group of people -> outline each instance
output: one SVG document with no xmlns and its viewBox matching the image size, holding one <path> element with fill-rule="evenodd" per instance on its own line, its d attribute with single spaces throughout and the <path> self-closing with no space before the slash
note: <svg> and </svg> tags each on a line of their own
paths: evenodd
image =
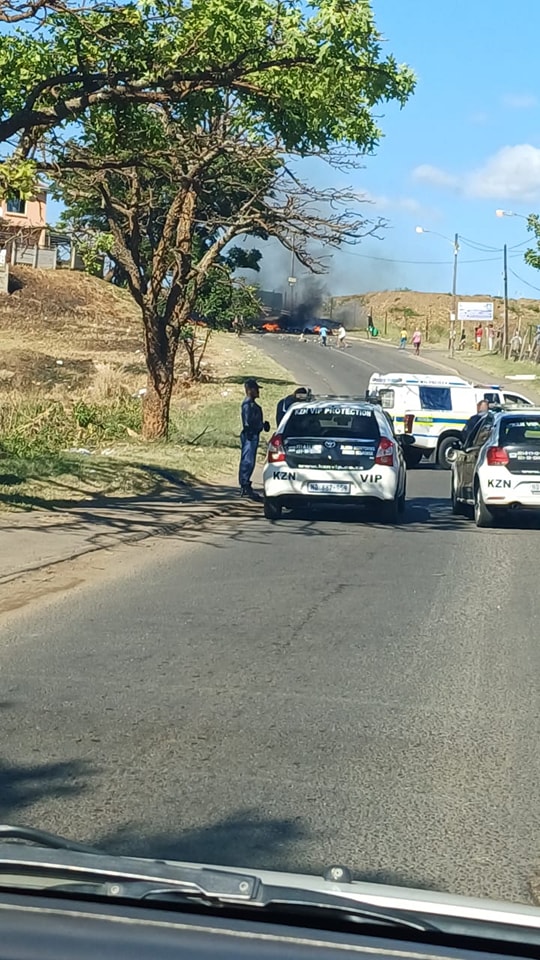
<svg viewBox="0 0 540 960">
<path fill-rule="evenodd" d="M 262 408 L 257 401 L 260 394 L 260 386 L 256 379 L 249 378 L 244 383 L 245 397 L 241 406 L 241 449 L 239 469 L 239 484 L 242 497 L 255 501 L 260 501 L 262 497 L 252 488 L 252 477 L 256 462 L 257 453 L 261 433 L 270 431 L 271 425 L 264 417 Z M 286 412 L 293 403 L 307 401 L 312 394 L 308 387 L 298 387 L 293 393 L 281 399 L 277 405 L 276 414 L 276 424 L 279 424 Z"/>
<path fill-rule="evenodd" d="M 422 333 L 418 328 L 413 332 L 411 341 L 415 355 L 419 356 L 422 340 Z M 402 328 L 400 336 L 399 349 L 406 349 L 408 338 L 408 332 L 406 328 Z"/>
<path fill-rule="evenodd" d="M 337 338 L 337 348 L 343 348 L 347 345 L 345 343 L 346 335 L 346 330 L 343 324 L 341 323 L 333 335 Z M 328 328 L 323 323 L 319 329 L 319 343 L 326 348 L 328 340 Z"/>
</svg>

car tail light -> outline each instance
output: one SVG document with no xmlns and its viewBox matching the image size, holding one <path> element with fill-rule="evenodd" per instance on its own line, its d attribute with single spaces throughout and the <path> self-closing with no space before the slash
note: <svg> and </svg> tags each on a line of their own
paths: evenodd
<svg viewBox="0 0 540 960">
<path fill-rule="evenodd" d="M 286 462 L 286 456 L 281 435 L 275 433 L 271 438 L 268 444 L 267 455 L 268 462 L 271 463 Z"/>
<path fill-rule="evenodd" d="M 409 434 L 412 433 L 414 424 L 415 416 L 412 414 L 406 414 L 404 418 L 404 432 Z"/>
<path fill-rule="evenodd" d="M 509 455 L 504 447 L 493 446 L 488 448 L 486 458 L 487 464 L 491 466 L 506 466 L 509 462 Z"/>
<path fill-rule="evenodd" d="M 379 443 L 375 459 L 375 463 L 379 465 L 393 466 L 394 462 L 394 445 L 392 441 L 387 438 L 383 437 Z"/>
</svg>

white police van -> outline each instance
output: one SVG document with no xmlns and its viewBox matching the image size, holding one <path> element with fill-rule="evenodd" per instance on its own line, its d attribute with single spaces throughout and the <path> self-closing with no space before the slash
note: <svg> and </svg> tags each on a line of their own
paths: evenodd
<svg viewBox="0 0 540 960">
<path fill-rule="evenodd" d="M 376 373 L 369 380 L 368 395 L 377 397 L 383 408 L 392 418 L 396 434 L 408 434 L 414 436 L 415 444 L 404 451 L 408 467 L 417 465 L 423 457 L 428 458 L 434 455 L 438 464 L 447 469 L 451 466 L 446 456 L 449 450 L 455 447 L 468 420 L 477 410 L 477 389 L 469 382 L 459 377 L 448 375 L 416 375 L 404 373 L 394 373 L 382 374 Z"/>
</svg>

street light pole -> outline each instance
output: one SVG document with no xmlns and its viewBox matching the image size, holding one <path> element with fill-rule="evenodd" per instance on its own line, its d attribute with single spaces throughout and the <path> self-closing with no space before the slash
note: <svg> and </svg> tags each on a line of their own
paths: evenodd
<svg viewBox="0 0 540 960">
<path fill-rule="evenodd" d="M 459 245 L 459 238 L 457 232 L 454 237 L 453 277 L 452 298 L 453 307 L 450 343 L 450 354 L 454 358 L 455 350 L 456 326 L 457 312 L 457 272 Z"/>
<path fill-rule="evenodd" d="M 504 290 L 504 356 L 507 360 L 509 353 L 509 333 L 508 288 L 507 250 L 507 244 L 504 244 L 503 253 L 503 268 Z"/>
<path fill-rule="evenodd" d="M 291 319 L 294 313 L 294 293 L 296 281 L 295 272 L 295 255 L 294 238 L 292 239 L 291 254 L 291 262 L 290 275 L 288 279 L 290 294 L 290 299 L 289 306 Z"/>
</svg>

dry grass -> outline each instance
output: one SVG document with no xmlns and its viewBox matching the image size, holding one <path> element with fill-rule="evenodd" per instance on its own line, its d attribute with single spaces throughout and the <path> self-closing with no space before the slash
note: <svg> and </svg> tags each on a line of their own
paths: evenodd
<svg viewBox="0 0 540 960">
<path fill-rule="evenodd" d="M 0 303 L 0 499 L 17 506 L 79 500 L 89 497 L 131 496 L 161 488 L 163 482 L 162 469 L 175 481 L 189 479 L 216 480 L 236 474 L 238 455 L 239 407 L 243 394 L 242 382 L 249 374 L 266 380 L 263 401 L 271 420 L 278 397 L 288 390 L 290 377 L 248 341 L 226 334 L 213 335 L 203 364 L 204 382 L 192 384 L 187 377 L 185 359 L 180 348 L 171 411 L 171 442 L 150 444 L 140 440 L 141 400 L 139 394 L 146 382 L 140 319 L 128 295 L 95 278 L 65 271 L 49 272 L 18 268 L 14 275 L 21 288 Z M 89 450 L 90 454 L 75 455 L 72 448 Z"/>
</svg>

